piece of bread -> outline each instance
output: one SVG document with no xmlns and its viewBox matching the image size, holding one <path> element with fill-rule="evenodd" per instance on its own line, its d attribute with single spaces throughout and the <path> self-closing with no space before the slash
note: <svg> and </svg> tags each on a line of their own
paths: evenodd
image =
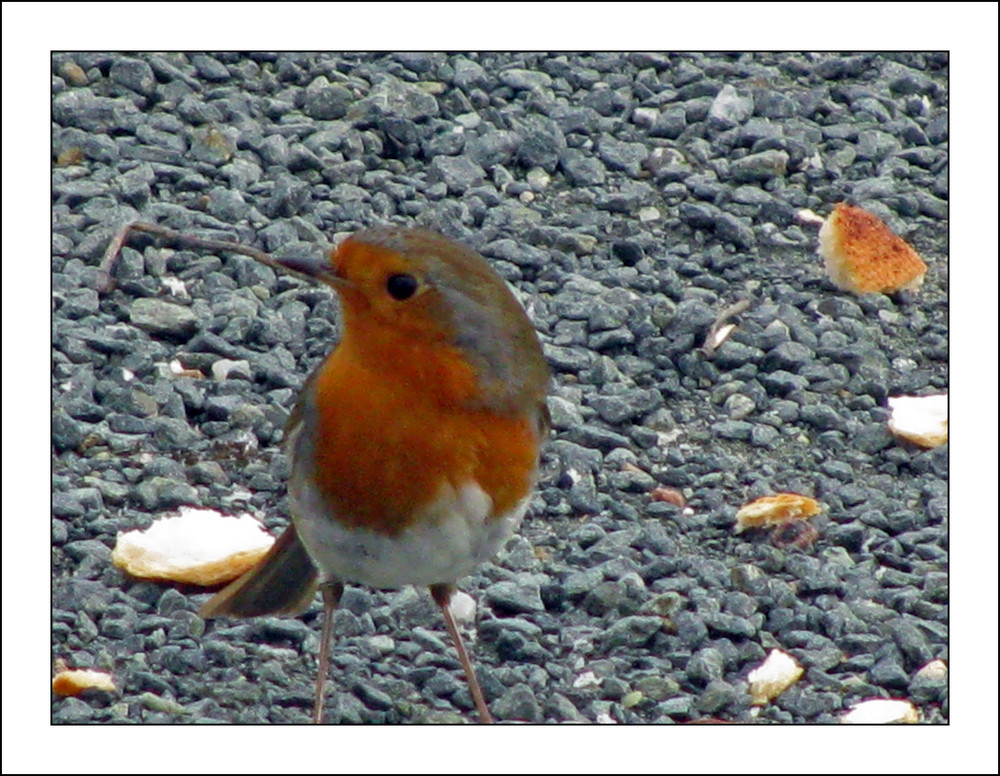
<svg viewBox="0 0 1000 776">
<path fill-rule="evenodd" d="M 822 510 L 820 503 L 809 497 L 793 493 L 783 492 L 770 496 L 761 497 L 741 507 L 737 512 L 735 532 L 739 533 L 748 528 L 779 526 L 790 522 L 804 520 L 819 514 Z"/>
<path fill-rule="evenodd" d="M 888 404 L 892 414 L 888 421 L 888 425 L 893 434 L 925 448 L 934 448 L 948 442 L 948 394 L 925 396 L 901 396 L 888 398 Z"/>
<path fill-rule="evenodd" d="M 114 692 L 116 688 L 112 676 L 107 672 L 89 669 L 69 669 L 63 668 L 57 671 L 52 681 L 52 689 L 56 694 L 64 697 L 71 696 L 76 696 L 89 689 L 95 689 L 107 692 Z"/>
<path fill-rule="evenodd" d="M 137 530 L 119 533 L 112 555 L 113 563 L 135 577 L 160 579 L 204 586 L 214 586 L 233 580 L 251 567 L 269 550 L 274 540 L 251 515 L 226 516 L 213 510 L 181 507 L 179 516 L 160 517 L 145 532 Z"/>
<path fill-rule="evenodd" d="M 889 293 L 901 290 L 917 290 L 923 282 L 927 267 L 915 250 L 905 241 L 893 233 L 881 219 L 864 209 L 841 202 L 837 204 L 820 229 L 818 252 L 823 259 L 828 276 L 839 288 L 858 294 L 878 292 Z"/>
</svg>

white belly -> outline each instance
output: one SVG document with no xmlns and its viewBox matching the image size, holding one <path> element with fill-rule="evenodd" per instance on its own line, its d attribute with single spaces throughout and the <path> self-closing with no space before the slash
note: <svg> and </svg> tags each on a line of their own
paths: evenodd
<svg viewBox="0 0 1000 776">
<path fill-rule="evenodd" d="M 329 505 L 315 489 L 307 485 L 291 489 L 292 515 L 299 535 L 324 580 L 358 583 L 377 588 L 395 588 L 411 584 L 426 586 L 442 583 L 452 583 L 472 572 L 475 567 L 493 557 L 519 525 L 526 510 L 529 498 L 522 499 L 508 514 L 486 522 L 492 511 L 492 500 L 474 481 L 456 490 L 449 488 L 424 513 L 425 520 L 413 524 L 395 536 L 387 536 L 367 529 L 348 527 L 329 518 Z"/>
</svg>

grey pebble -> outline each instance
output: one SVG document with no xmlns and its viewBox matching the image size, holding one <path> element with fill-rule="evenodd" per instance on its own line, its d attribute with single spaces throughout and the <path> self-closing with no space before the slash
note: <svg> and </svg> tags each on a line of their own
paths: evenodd
<svg viewBox="0 0 1000 776">
<path fill-rule="evenodd" d="M 176 337 L 187 337 L 194 333 L 197 323 L 197 318 L 190 308 L 159 299 L 144 298 L 135 300 L 132 305 L 129 316 L 132 323 L 146 331 Z"/>
</svg>

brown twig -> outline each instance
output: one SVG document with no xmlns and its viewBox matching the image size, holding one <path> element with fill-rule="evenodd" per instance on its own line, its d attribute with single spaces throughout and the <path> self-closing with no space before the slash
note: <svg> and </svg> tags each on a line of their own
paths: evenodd
<svg viewBox="0 0 1000 776">
<path fill-rule="evenodd" d="M 126 224 L 114 235 L 108 245 L 99 267 L 100 274 L 97 283 L 97 291 L 102 294 L 107 293 L 112 289 L 114 284 L 111 272 L 132 225 Z"/>
<path fill-rule="evenodd" d="M 247 256 L 266 265 L 276 269 L 288 271 L 288 268 L 277 261 L 269 254 L 260 250 L 234 242 L 202 238 L 192 235 L 182 233 L 164 226 L 142 222 L 135 222 L 124 226 L 113 236 L 106 250 L 99 268 L 101 273 L 98 288 L 99 293 L 107 293 L 114 286 L 111 273 L 118 256 L 130 233 L 139 232 L 150 234 L 182 246 L 213 251 L 223 251 Z"/>
<path fill-rule="evenodd" d="M 750 306 L 750 300 L 744 299 L 732 304 L 720 313 L 708 331 L 702 351 L 707 358 L 712 358 L 716 349 L 722 345 L 735 328 L 734 324 L 730 330 L 720 334 L 729 319 L 747 310 Z"/>
</svg>

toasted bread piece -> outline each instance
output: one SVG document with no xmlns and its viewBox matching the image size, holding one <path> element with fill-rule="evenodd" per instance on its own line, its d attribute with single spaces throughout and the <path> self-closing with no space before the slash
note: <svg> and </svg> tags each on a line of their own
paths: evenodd
<svg viewBox="0 0 1000 776">
<path fill-rule="evenodd" d="M 741 507 L 736 514 L 736 534 L 750 528 L 777 526 L 797 520 L 805 520 L 820 513 L 822 509 L 820 503 L 809 497 L 798 494 L 785 492 L 759 498 Z"/>
<path fill-rule="evenodd" d="M 275 541 L 251 515 L 225 516 L 213 510 L 181 507 L 179 516 L 160 517 L 146 531 L 131 531 L 119 533 L 112 555 L 113 563 L 135 577 L 161 579 L 204 586 L 218 585 L 238 577 L 265 555 Z"/>
<path fill-rule="evenodd" d="M 839 288 L 858 294 L 878 292 L 889 293 L 901 290 L 917 290 L 923 281 L 927 266 L 916 252 L 906 241 L 894 234 L 882 220 L 864 209 L 842 202 L 837 204 L 820 229 L 818 252 L 824 260 L 825 268 L 830 278 Z"/>
<path fill-rule="evenodd" d="M 780 695 L 800 678 L 805 671 L 791 654 L 778 649 L 772 649 L 763 663 L 749 673 L 748 679 L 752 705 L 765 705 Z"/>
<path fill-rule="evenodd" d="M 929 448 L 938 447 L 948 441 L 948 394 L 926 396 L 901 396 L 888 398 L 888 404 L 892 413 L 887 425 L 892 433 L 922 447 Z"/>
<path fill-rule="evenodd" d="M 861 724 L 865 725 L 880 724 L 917 724 L 920 720 L 920 713 L 911 701 L 903 699 L 895 699 L 873 698 L 854 704 L 849 712 L 841 718 L 841 724 Z"/>
<path fill-rule="evenodd" d="M 76 696 L 89 689 L 96 689 L 108 692 L 114 692 L 116 688 L 112 676 L 107 672 L 89 669 L 63 669 L 57 671 L 52 681 L 52 689 L 56 694 L 64 697 L 71 696 Z"/>
</svg>

